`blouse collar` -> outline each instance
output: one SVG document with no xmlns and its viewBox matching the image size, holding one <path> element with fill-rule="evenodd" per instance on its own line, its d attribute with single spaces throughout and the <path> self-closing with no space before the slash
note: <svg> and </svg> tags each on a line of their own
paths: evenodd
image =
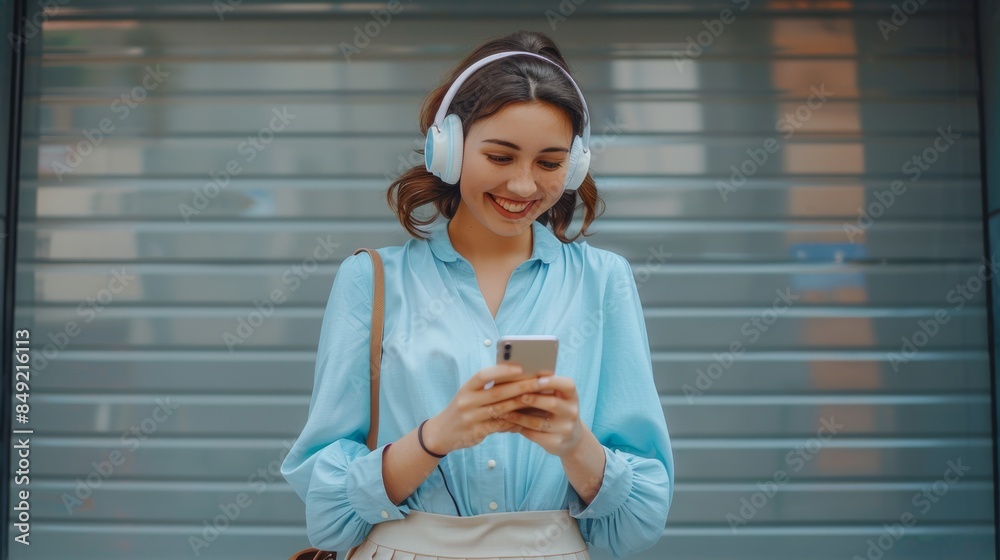
<svg viewBox="0 0 1000 560">
<path fill-rule="evenodd" d="M 533 233 L 533 246 L 532 253 L 528 260 L 539 259 L 547 264 L 553 262 L 560 253 L 563 243 L 545 226 L 537 221 L 532 221 Z M 445 262 L 453 262 L 461 256 L 452 245 L 447 229 L 450 220 L 440 217 L 429 226 L 430 233 L 429 242 L 431 250 L 437 258 Z"/>
</svg>

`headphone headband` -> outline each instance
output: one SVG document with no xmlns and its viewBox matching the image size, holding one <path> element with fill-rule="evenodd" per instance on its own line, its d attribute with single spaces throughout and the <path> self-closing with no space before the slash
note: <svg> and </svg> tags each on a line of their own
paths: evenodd
<svg viewBox="0 0 1000 560">
<path fill-rule="evenodd" d="M 579 96 L 584 109 L 585 123 L 582 137 L 584 153 L 589 152 L 590 134 L 591 129 L 589 111 L 584 97 L 579 87 L 567 71 L 550 59 L 532 52 L 524 51 L 505 51 L 482 58 L 464 70 L 455 80 L 447 92 L 440 105 L 432 125 L 436 130 L 440 131 L 439 125 L 443 121 L 455 95 L 468 76 L 481 67 L 495 60 L 516 55 L 528 55 L 548 62 L 557 68 L 567 77 Z"/>
</svg>

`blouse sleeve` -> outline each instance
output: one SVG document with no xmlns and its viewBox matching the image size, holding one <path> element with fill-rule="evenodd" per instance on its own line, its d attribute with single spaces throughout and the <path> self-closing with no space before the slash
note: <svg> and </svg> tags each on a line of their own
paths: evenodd
<svg viewBox="0 0 1000 560">
<path fill-rule="evenodd" d="M 306 424 L 281 465 L 281 473 L 305 504 L 307 535 L 311 545 L 322 550 L 345 551 L 362 542 L 374 524 L 385 521 L 403 519 L 410 509 L 405 505 L 395 506 L 388 497 L 382 475 L 382 457 L 387 444 L 370 451 L 366 443 L 370 421 L 370 339 L 373 266 L 370 256 L 364 252 L 345 258 L 336 274 L 321 326 L 313 388 Z"/>
<path fill-rule="evenodd" d="M 603 482 L 595 498 L 587 506 L 570 485 L 569 511 L 578 521 L 584 540 L 597 547 L 610 551 L 617 559 L 651 548 L 662 536 L 672 498 L 674 472 L 671 446 L 662 407 L 653 377 L 648 337 L 637 288 L 628 261 L 616 254 L 615 265 L 604 296 L 599 390 L 592 431 L 604 448 L 606 459 Z"/>
</svg>

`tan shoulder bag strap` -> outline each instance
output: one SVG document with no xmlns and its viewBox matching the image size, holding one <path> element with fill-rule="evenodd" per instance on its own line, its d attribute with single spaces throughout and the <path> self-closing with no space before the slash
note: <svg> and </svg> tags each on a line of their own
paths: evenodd
<svg viewBox="0 0 1000 560">
<path fill-rule="evenodd" d="M 371 411 L 370 428 L 367 443 L 370 450 L 374 450 L 377 445 L 377 441 L 379 421 L 379 400 L 380 378 L 381 348 L 384 324 L 384 271 L 382 261 L 377 250 L 364 248 L 359 248 L 352 254 L 356 255 L 363 251 L 367 252 L 371 258 L 374 270 L 374 285 L 372 311 L 370 345 L 370 359 Z"/>
<path fill-rule="evenodd" d="M 375 249 L 360 248 L 353 253 L 355 255 L 363 251 L 367 252 L 372 259 L 374 271 L 374 284 L 370 344 L 371 416 L 369 434 L 367 440 L 367 445 L 371 451 L 376 448 L 378 432 L 381 347 L 384 317 L 384 276 L 382 260 Z M 288 560 L 336 560 L 337 552 L 320 550 L 313 547 L 307 547 L 293 554 Z M 360 545 L 352 548 L 345 558 L 351 558 Z"/>
</svg>

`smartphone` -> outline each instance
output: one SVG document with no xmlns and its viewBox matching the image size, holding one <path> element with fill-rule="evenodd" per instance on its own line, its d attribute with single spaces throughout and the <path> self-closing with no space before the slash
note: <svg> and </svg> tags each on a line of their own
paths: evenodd
<svg viewBox="0 0 1000 560">
<path fill-rule="evenodd" d="M 558 338 L 550 335 L 512 335 L 501 337 L 497 344 L 497 364 L 518 364 L 524 369 L 523 374 L 518 380 L 539 375 L 542 370 L 555 371 L 558 349 Z M 539 415 L 548 415 L 549 412 L 533 407 L 519 408 L 517 412 Z M 552 389 L 538 392 L 546 394 L 552 394 Z"/>
</svg>

